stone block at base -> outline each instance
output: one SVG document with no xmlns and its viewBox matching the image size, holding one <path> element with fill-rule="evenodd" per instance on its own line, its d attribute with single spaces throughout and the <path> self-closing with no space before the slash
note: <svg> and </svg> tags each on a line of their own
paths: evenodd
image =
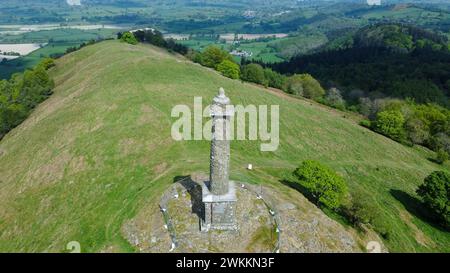
<svg viewBox="0 0 450 273">
<path fill-rule="evenodd" d="M 223 195 L 215 195 L 211 193 L 206 183 L 202 183 L 202 200 L 205 206 L 204 213 L 204 217 L 201 221 L 201 231 L 206 232 L 210 230 L 238 230 L 238 225 L 236 221 L 235 211 L 237 198 L 236 195 L 236 190 L 234 184 L 231 180 L 229 183 L 229 189 L 227 193 Z"/>
</svg>

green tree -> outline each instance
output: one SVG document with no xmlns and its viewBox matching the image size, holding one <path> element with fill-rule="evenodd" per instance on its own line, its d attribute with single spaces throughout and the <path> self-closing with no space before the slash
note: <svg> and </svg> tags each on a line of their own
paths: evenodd
<svg viewBox="0 0 450 273">
<path fill-rule="evenodd" d="M 360 193 L 356 193 L 352 198 L 350 206 L 346 207 L 345 213 L 348 219 L 352 224 L 356 226 L 360 226 L 364 224 L 373 224 L 374 220 L 377 216 L 378 212 L 375 205 L 375 201 L 373 199 L 366 195 Z"/>
<path fill-rule="evenodd" d="M 435 171 L 428 176 L 424 179 L 424 183 L 417 188 L 417 193 L 422 199 L 425 205 L 434 212 L 444 226 L 450 227 L 450 174 L 446 172 L 440 171 Z"/>
<path fill-rule="evenodd" d="M 245 65 L 242 69 L 241 75 L 241 79 L 245 81 L 266 85 L 266 80 L 264 70 L 262 66 L 261 65 L 252 63 L 252 64 Z"/>
<path fill-rule="evenodd" d="M 237 64 L 229 60 L 223 60 L 217 67 L 217 71 L 218 71 L 223 75 L 229 78 L 234 79 L 239 79 L 240 75 L 240 66 Z"/>
<path fill-rule="evenodd" d="M 312 99 L 317 99 L 323 97 L 325 93 L 325 91 L 317 80 L 313 78 L 310 74 L 298 74 L 291 76 L 288 80 L 287 84 L 287 88 L 288 92 L 294 94 L 306 97 Z"/>
<path fill-rule="evenodd" d="M 124 32 L 121 37 L 120 39 L 122 42 L 126 42 L 126 43 L 134 45 L 138 44 L 138 42 L 133 33 L 129 32 Z"/>
<path fill-rule="evenodd" d="M 400 141 L 404 139 L 405 132 L 404 131 L 405 118 L 401 112 L 397 110 L 389 110 L 383 111 L 378 113 L 376 119 L 374 123 L 374 130 L 395 140 L 399 140 Z"/>
<path fill-rule="evenodd" d="M 279 89 L 285 89 L 286 81 L 286 77 L 276 72 L 269 68 L 265 68 L 264 71 L 265 78 L 267 82 L 268 86 Z"/>
<path fill-rule="evenodd" d="M 345 101 L 342 96 L 340 90 L 339 90 L 336 88 L 330 88 L 327 92 L 325 97 L 325 101 L 328 105 L 341 110 L 345 109 Z"/>
<path fill-rule="evenodd" d="M 298 179 L 298 183 L 308 191 L 312 196 L 317 204 L 322 205 L 331 209 L 335 209 L 339 208 L 347 194 L 347 185 L 343 178 L 338 175 L 335 171 L 315 161 L 307 160 L 302 163 L 301 166 L 294 171 L 294 176 Z"/>
<path fill-rule="evenodd" d="M 217 66 L 225 60 L 227 60 L 232 61 L 232 57 L 228 52 L 221 49 L 215 46 L 209 46 L 201 53 L 197 56 L 197 61 L 201 64 L 208 67 L 212 68 L 217 69 Z"/>
<path fill-rule="evenodd" d="M 439 149 L 436 153 L 436 162 L 440 164 L 442 164 L 446 162 L 449 158 L 449 156 L 447 152 L 443 149 Z"/>
</svg>

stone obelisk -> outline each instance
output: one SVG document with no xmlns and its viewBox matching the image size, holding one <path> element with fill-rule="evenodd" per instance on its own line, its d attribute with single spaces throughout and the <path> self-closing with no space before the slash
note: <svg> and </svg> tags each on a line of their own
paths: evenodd
<svg viewBox="0 0 450 273">
<path fill-rule="evenodd" d="M 211 106 L 212 130 L 210 162 L 210 178 L 208 182 L 202 185 L 202 199 L 205 206 L 205 215 L 201 222 L 201 231 L 218 230 L 235 230 L 238 228 L 235 217 L 235 206 L 237 199 L 234 184 L 229 178 L 230 150 L 230 132 L 231 128 L 230 119 L 234 114 L 234 110 L 231 105 L 230 100 L 225 94 L 225 91 L 221 88 L 218 95 L 214 98 Z"/>
</svg>

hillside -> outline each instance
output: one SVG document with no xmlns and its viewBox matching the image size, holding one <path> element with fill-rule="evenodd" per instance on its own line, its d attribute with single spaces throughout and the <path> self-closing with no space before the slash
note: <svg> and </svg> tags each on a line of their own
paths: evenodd
<svg viewBox="0 0 450 273">
<path fill-rule="evenodd" d="M 124 251 L 136 251 L 124 237 L 122 230 L 127 221 L 145 213 L 146 209 L 156 205 L 162 192 L 170 186 L 177 177 L 198 172 L 209 172 L 209 141 L 175 142 L 170 136 L 171 123 L 175 120 L 169 116 L 173 106 L 179 104 L 193 105 L 193 96 L 202 96 L 206 106 L 220 87 L 224 87 L 234 104 L 280 104 L 280 148 L 274 153 L 259 152 L 259 142 L 237 141 L 232 143 L 231 179 L 263 184 L 285 192 L 293 191 L 281 182 L 305 159 L 319 160 L 335 169 L 347 180 L 351 192 L 361 191 L 373 199 L 379 209 L 390 235 L 384 243 L 392 251 L 450 251 L 450 235 L 424 220 L 418 210 L 414 191 L 426 175 L 440 167 L 426 159 L 434 154 L 421 148 L 409 148 L 359 126 L 341 113 L 316 104 L 224 78 L 216 73 L 154 47 L 142 45 L 133 46 L 113 41 L 107 41 L 81 49 L 58 60 L 55 68 L 51 72 L 56 84 L 54 94 L 37 108 L 27 120 L 4 137 L 0 144 L 0 252 L 48 252 L 62 252 L 69 241 L 79 241 L 87 252 L 107 250 Z M 251 162 L 255 168 L 251 173 L 244 168 Z"/>
<path fill-rule="evenodd" d="M 359 89 L 374 97 L 381 97 L 411 98 L 420 103 L 434 102 L 445 106 L 449 106 L 450 78 L 450 54 L 447 38 L 437 33 L 416 27 L 397 24 L 379 24 L 366 27 L 342 37 L 333 40 L 313 54 L 294 57 L 286 62 L 273 65 L 275 69 L 283 73 L 309 73 L 327 85 L 338 86 L 348 92 Z"/>
</svg>

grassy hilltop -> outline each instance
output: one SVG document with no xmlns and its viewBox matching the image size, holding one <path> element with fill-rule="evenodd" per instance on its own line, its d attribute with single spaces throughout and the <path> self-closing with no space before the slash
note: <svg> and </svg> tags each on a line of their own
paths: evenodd
<svg viewBox="0 0 450 273">
<path fill-rule="evenodd" d="M 26 121 L 0 141 L 0 252 L 13 251 L 64 251 L 67 242 L 75 240 L 81 243 L 84 251 L 92 252 L 111 247 L 120 251 L 135 251 L 121 235 L 121 227 L 126 220 L 132 218 L 146 205 L 158 202 L 160 195 L 177 177 L 199 171 L 208 172 L 209 141 L 175 142 L 169 133 L 174 119 L 170 117 L 172 106 L 179 104 L 193 105 L 193 96 L 202 96 L 206 107 L 220 87 L 224 87 L 234 104 L 280 104 L 280 148 L 274 153 L 259 152 L 259 142 L 241 141 L 232 143 L 231 177 L 236 180 L 271 184 L 283 190 L 286 186 L 280 182 L 285 177 L 305 159 L 319 160 L 335 169 L 346 178 L 351 192 L 361 191 L 374 199 L 389 229 L 390 237 L 385 242 L 390 251 L 450 251 L 450 235 L 422 219 L 415 214 L 414 192 L 425 176 L 440 167 L 426 159 L 433 156 L 429 151 L 419 148 L 409 148 L 361 127 L 341 113 L 307 101 L 300 100 L 237 81 L 226 79 L 216 73 L 154 47 L 143 45 L 133 46 L 115 41 L 109 41 L 90 46 L 61 58 L 51 72 L 56 84 L 54 95 L 38 107 Z M 245 170 L 246 163 L 253 163 L 255 170 L 251 172 Z"/>
</svg>

